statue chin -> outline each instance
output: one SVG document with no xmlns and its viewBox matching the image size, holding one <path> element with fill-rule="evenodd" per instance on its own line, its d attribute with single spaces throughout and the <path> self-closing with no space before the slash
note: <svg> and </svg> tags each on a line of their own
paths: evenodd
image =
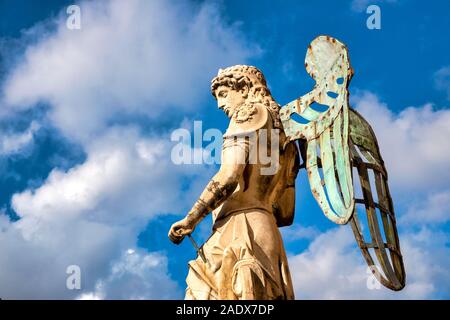
<svg viewBox="0 0 450 320">
<path fill-rule="evenodd" d="M 225 107 L 224 110 L 223 110 L 227 117 L 231 119 L 233 112 L 232 113 L 233 108 L 231 107 Z"/>
</svg>

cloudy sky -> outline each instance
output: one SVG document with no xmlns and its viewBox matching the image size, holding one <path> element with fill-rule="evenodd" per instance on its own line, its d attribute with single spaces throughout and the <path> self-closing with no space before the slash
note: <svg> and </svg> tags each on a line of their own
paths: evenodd
<svg viewBox="0 0 450 320">
<path fill-rule="evenodd" d="M 355 74 L 350 88 L 352 105 L 368 119 L 377 134 L 389 173 L 407 274 L 407 287 L 397 294 L 383 288 L 370 290 L 367 285 L 369 277 L 349 226 L 336 226 L 326 219 L 311 196 L 305 173 L 298 176 L 296 217 L 294 225 L 282 231 L 289 257 L 296 295 L 298 299 L 376 298 L 399 299 L 450 299 L 450 143 L 450 43 L 441 36 L 450 28 L 446 13 L 450 8 L 448 1 L 425 2 L 417 0 L 285 1 L 276 4 L 272 1 L 206 1 L 43 1 L 3 1 L 0 5 L 0 298 L 125 299 L 180 299 L 184 294 L 187 262 L 195 257 L 195 251 L 187 240 L 177 247 L 168 240 L 167 233 L 171 224 L 185 215 L 217 167 L 209 164 L 176 165 L 171 160 L 171 133 L 179 127 L 193 131 L 194 121 L 202 121 L 204 130 L 209 128 L 226 129 L 227 119 L 218 109 L 209 91 L 209 85 L 218 68 L 236 64 L 253 64 L 263 70 L 276 101 L 283 104 L 309 91 L 313 84 L 303 67 L 304 54 L 310 41 L 320 34 L 332 35 L 348 45 Z M 368 30 L 366 7 L 376 3 L 381 9 L 381 30 Z M 81 271 L 81 289 L 67 289 L 67 266 L 78 265 Z M 80 29 L 67 29 L 67 7 L 74 3 L 81 9 Z M 208 217 L 197 229 L 194 236 L 200 242 L 209 235 L 211 223 Z"/>
</svg>

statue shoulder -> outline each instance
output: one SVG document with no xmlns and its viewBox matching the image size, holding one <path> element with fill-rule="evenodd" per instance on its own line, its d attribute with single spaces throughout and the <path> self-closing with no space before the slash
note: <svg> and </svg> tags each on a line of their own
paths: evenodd
<svg viewBox="0 0 450 320">
<path fill-rule="evenodd" d="M 224 136 L 233 136 L 244 135 L 249 133 L 254 132 L 266 126 L 268 122 L 269 116 L 267 108 L 263 105 L 259 103 L 252 104 L 245 104 L 239 107 L 234 113 L 232 117 L 228 128 Z"/>
</svg>

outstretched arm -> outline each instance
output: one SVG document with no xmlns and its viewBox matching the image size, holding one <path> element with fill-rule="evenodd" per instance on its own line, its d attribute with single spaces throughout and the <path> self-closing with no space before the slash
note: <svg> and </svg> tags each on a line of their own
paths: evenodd
<svg viewBox="0 0 450 320">
<path fill-rule="evenodd" d="M 245 161 L 248 147 L 246 143 L 242 144 L 224 142 L 222 153 L 222 163 L 220 169 L 207 185 L 199 198 L 188 213 L 185 218 L 173 224 L 169 232 L 169 237 L 171 241 L 177 244 L 181 242 L 185 236 L 192 233 L 196 226 L 202 219 L 219 206 L 233 193 L 237 186 L 239 179 L 243 172 L 246 166 Z"/>
</svg>

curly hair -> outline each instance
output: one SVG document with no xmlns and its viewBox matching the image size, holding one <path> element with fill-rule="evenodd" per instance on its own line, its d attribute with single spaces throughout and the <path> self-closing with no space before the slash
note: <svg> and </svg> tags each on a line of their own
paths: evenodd
<svg viewBox="0 0 450 320">
<path fill-rule="evenodd" d="M 248 89 L 248 103 L 260 103 L 266 106 L 271 113 L 277 125 L 279 122 L 279 111 L 280 107 L 273 98 L 270 91 L 267 86 L 266 80 L 262 72 L 257 68 L 253 66 L 241 65 L 236 65 L 223 69 L 219 69 L 218 75 L 211 80 L 211 93 L 216 99 L 215 93 L 216 89 L 221 86 L 225 86 L 235 90 L 240 90 L 246 86 Z"/>
</svg>

